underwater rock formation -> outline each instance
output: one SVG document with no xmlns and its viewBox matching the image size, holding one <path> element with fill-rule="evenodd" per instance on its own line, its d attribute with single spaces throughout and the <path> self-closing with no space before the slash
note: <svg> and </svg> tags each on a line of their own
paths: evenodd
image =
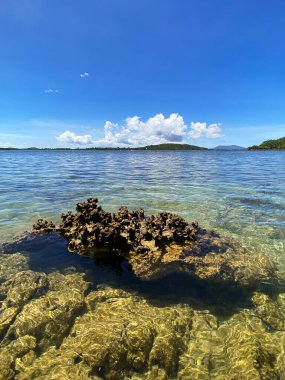
<svg viewBox="0 0 285 380">
<path fill-rule="evenodd" d="M 98 205 L 98 200 L 90 198 L 85 202 L 77 204 L 76 213 L 68 212 L 62 215 L 62 223 L 57 227 L 51 222 L 40 220 L 33 226 L 33 233 L 42 233 L 59 232 L 67 241 L 69 250 L 83 255 L 91 251 L 94 255 L 106 257 L 119 256 L 128 260 L 135 274 L 142 280 L 152 280 L 160 278 L 174 272 L 183 272 L 202 280 L 229 283 L 244 287 L 257 287 L 260 283 L 274 279 L 275 273 L 275 265 L 266 257 L 248 250 L 229 238 L 223 238 L 217 233 L 203 229 L 195 222 L 189 223 L 179 216 L 165 212 L 145 217 L 144 210 L 130 211 L 125 207 L 121 207 L 116 215 L 106 212 Z"/>
<path fill-rule="evenodd" d="M 99 284 L 70 267 L 64 268 L 63 273 L 34 271 L 28 254 L 0 253 L 0 380 L 66 379 L 85 380 L 166 380 L 170 379 L 193 380 L 242 380 L 285 379 L 285 293 L 269 297 L 262 287 L 253 293 L 251 288 L 262 281 L 273 280 L 275 267 L 264 257 L 241 247 L 238 243 L 226 238 L 221 238 L 216 232 L 203 230 L 196 223 L 190 224 L 174 214 L 163 213 L 146 218 L 143 211 L 129 211 L 122 207 L 117 214 L 108 214 L 99 207 L 96 200 L 89 200 L 77 206 L 77 212 L 64 214 L 60 226 L 42 221 L 33 228 L 35 233 L 49 233 L 47 241 L 40 236 L 26 234 L 20 241 L 4 246 L 13 252 L 21 246 L 21 252 L 37 251 L 41 244 L 53 244 L 53 237 L 63 240 L 58 233 L 65 237 L 71 251 L 77 250 L 82 256 L 90 251 L 99 256 L 120 257 L 129 262 L 137 276 L 144 280 L 158 279 L 174 272 L 182 272 L 208 282 L 213 289 L 212 283 L 219 282 L 219 288 L 230 289 L 227 283 L 234 283 L 246 289 L 241 290 L 252 302 L 247 309 L 234 308 L 227 320 L 207 310 L 207 304 L 184 299 L 181 304 L 144 296 L 127 285 L 121 288 Z"/>
<path fill-rule="evenodd" d="M 90 284 L 83 280 L 82 275 L 76 274 L 63 275 L 56 272 L 47 275 L 22 268 L 15 276 L 10 276 L 3 284 L 3 297 L 0 310 L 0 379 L 14 379 L 16 374 L 22 372 L 22 367 L 32 363 L 40 354 L 52 346 L 57 348 L 69 331 L 76 318 L 86 310 L 84 295 Z M 16 260 L 18 255 L 6 254 L 0 254 L 0 263 L 3 259 L 9 264 Z M 5 272 L 12 273 L 8 265 Z M 24 374 L 22 378 L 31 379 Z M 2 273 L 1 269 L 0 278 Z"/>
<path fill-rule="evenodd" d="M 274 302 L 268 295 L 258 292 L 253 295 L 252 300 L 255 306 L 258 316 L 269 326 L 273 329 L 279 330 L 281 331 L 285 331 L 285 294 L 279 294 L 276 300 Z"/>
<path fill-rule="evenodd" d="M 40 220 L 33 227 L 33 233 L 40 233 L 59 232 L 67 241 L 69 251 L 84 255 L 91 251 L 96 256 L 110 257 L 119 256 L 128 260 L 136 276 L 143 280 L 152 280 L 164 277 L 171 273 L 182 272 L 202 280 L 231 283 L 243 287 L 254 287 L 265 281 L 269 281 L 274 277 L 275 267 L 268 258 L 251 251 L 247 250 L 229 238 L 223 238 L 217 233 L 203 229 L 195 222 L 189 223 L 179 216 L 165 212 L 145 217 L 143 208 L 137 211 L 130 211 L 125 207 L 121 207 L 116 215 L 106 212 L 98 205 L 98 200 L 90 198 L 85 202 L 77 204 L 76 213 L 68 212 L 62 215 L 62 223 L 57 227 L 51 222 Z"/>
<path fill-rule="evenodd" d="M 9 287 L 9 281 L 7 280 L 12 280 L 16 274 L 20 271 L 29 269 L 28 263 L 28 259 L 20 253 L 15 253 L 7 255 L 5 254 L 0 255 L 0 301 L 6 298 Z"/>
<path fill-rule="evenodd" d="M 284 294 L 280 296 L 280 300 L 273 301 L 264 294 L 258 292 L 258 307 L 251 310 L 240 311 L 226 321 L 220 321 L 207 310 L 195 310 L 190 305 L 182 304 L 164 306 L 153 304 L 136 292 L 100 285 L 96 290 L 89 287 L 89 283 L 78 273 L 61 274 L 57 272 L 49 274 L 31 272 L 24 262 L 16 274 L 7 278 L 4 282 L 7 291 L 2 303 L 2 311 L 18 305 L 16 314 L 0 338 L 0 379 L 10 380 L 57 379 L 94 380 L 105 379 L 116 380 L 125 379 L 136 380 L 199 379 L 228 380 L 239 379 L 243 380 L 284 379 L 285 367 L 285 331 L 268 330 L 268 324 L 259 315 L 270 301 L 272 306 L 267 313 L 268 318 L 270 313 L 279 308 L 281 313 L 285 313 Z M 17 255 L 0 255 L 0 264 L 3 256 L 8 266 L 0 270 L 0 279 L 5 271 L 11 274 L 13 260 L 18 260 Z M 19 286 L 21 287 L 19 295 L 16 293 Z"/>
<path fill-rule="evenodd" d="M 6 284 L 8 287 L 6 297 L 2 303 L 0 310 L 0 336 L 5 332 L 12 322 L 22 309 L 27 302 L 28 301 L 44 293 L 47 287 L 47 280 L 45 276 L 39 273 L 29 271 L 18 272 L 15 277 Z"/>
<path fill-rule="evenodd" d="M 164 377 L 173 376 L 177 373 L 179 356 L 183 350 L 189 335 L 193 313 L 191 308 L 182 306 L 161 308 L 151 306 L 139 297 L 123 291 L 112 289 L 103 289 L 96 292 L 92 292 L 86 297 L 87 311 L 83 316 L 77 318 L 68 337 L 64 339 L 59 349 L 52 348 L 35 361 L 30 373 L 32 377 L 35 372 L 39 375 L 56 374 L 52 369 L 61 368 L 63 377 L 68 375 L 71 368 L 83 375 L 87 376 L 88 370 L 92 369 L 92 373 L 97 376 L 109 379 L 122 379 L 132 374 L 143 373 L 150 368 L 155 374 L 159 368 Z"/>
</svg>

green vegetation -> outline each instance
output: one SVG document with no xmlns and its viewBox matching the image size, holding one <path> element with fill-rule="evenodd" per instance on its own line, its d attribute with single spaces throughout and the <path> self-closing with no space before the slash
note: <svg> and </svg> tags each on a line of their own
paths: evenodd
<svg viewBox="0 0 285 380">
<path fill-rule="evenodd" d="M 167 144 L 163 144 L 144 146 L 146 147 L 134 148 L 137 150 L 207 150 L 207 148 L 200 147 L 192 145 L 186 144 L 173 144 L 169 143 Z"/>
<path fill-rule="evenodd" d="M 152 145 L 141 147 L 125 147 L 127 148 L 121 147 L 101 147 L 79 148 L 39 148 L 33 147 L 21 149 L 17 148 L 10 147 L 8 148 L 1 148 L 0 146 L 0 150 L 120 150 L 124 151 L 135 150 L 207 150 L 207 148 L 200 147 L 192 145 L 186 144 L 174 144 L 168 143 L 170 144 L 164 144 Z"/>
<path fill-rule="evenodd" d="M 284 137 L 277 139 L 273 140 L 269 140 L 265 141 L 259 145 L 258 146 L 256 145 L 249 147 L 249 150 L 257 150 L 261 149 L 268 150 L 284 150 L 285 148 L 285 137 Z"/>
<path fill-rule="evenodd" d="M 7 148 L 0 147 L 0 150 L 18 150 L 18 148 L 9 147 Z"/>
</svg>

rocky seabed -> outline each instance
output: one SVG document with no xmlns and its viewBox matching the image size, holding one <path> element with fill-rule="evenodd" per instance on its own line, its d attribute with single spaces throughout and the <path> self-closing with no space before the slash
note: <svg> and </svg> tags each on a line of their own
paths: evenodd
<svg viewBox="0 0 285 380">
<path fill-rule="evenodd" d="M 112 248 L 115 254 L 123 255 L 118 249 L 124 237 L 125 251 L 124 260 L 128 260 L 136 275 L 144 281 L 160 278 L 174 271 L 180 270 L 202 281 L 211 281 L 231 284 L 230 276 L 234 276 L 232 283 L 249 291 L 252 308 L 238 310 L 227 319 L 223 321 L 207 309 L 197 309 L 186 303 L 159 306 L 136 291 L 102 284 L 95 289 L 82 273 L 78 273 L 74 268 L 68 268 L 63 272 L 44 273 L 32 271 L 29 265 L 29 257 L 20 253 L 0 253 L 0 379 L 6 380 L 55 379 L 125 379 L 145 379 L 152 380 L 177 379 L 226 380 L 285 379 L 285 293 L 280 292 L 273 297 L 262 290 L 261 283 L 275 276 L 274 265 L 253 253 L 252 260 L 264 265 L 257 270 L 250 263 L 250 256 L 246 250 L 237 248 L 233 242 L 221 240 L 219 236 L 202 230 L 195 224 L 190 227 L 181 220 L 165 214 L 159 223 L 164 223 L 167 228 L 157 229 L 158 219 L 152 219 L 151 227 L 141 214 L 132 215 L 138 226 L 128 225 L 129 211 L 123 210 L 124 227 L 122 232 L 119 221 L 113 235 L 103 234 L 101 241 L 104 246 L 112 240 Z M 81 236 L 73 226 L 79 215 L 65 217 L 69 224 L 61 227 L 63 235 L 69 233 L 67 241 L 72 251 L 76 244 L 83 255 L 88 244 L 88 231 L 99 227 L 91 225 L 90 219 L 82 221 Z M 39 229 L 49 228 L 52 233 L 56 227 L 43 221 Z M 175 234 L 172 223 L 178 223 L 179 233 Z M 149 275 L 141 267 L 147 267 Z M 157 241 L 152 242 L 154 233 Z M 97 237 L 102 232 L 97 229 Z"/>
</svg>

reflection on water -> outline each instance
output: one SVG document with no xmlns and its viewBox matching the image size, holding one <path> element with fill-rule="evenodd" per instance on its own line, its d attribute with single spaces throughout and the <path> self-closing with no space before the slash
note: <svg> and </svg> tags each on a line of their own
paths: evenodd
<svg viewBox="0 0 285 380">
<path fill-rule="evenodd" d="M 133 272 L 127 260 L 115 256 L 98 258 L 91 254 L 83 256 L 68 252 L 65 239 L 55 233 L 46 235 L 24 235 L 22 239 L 14 243 L 4 245 L 5 252 L 9 254 L 20 252 L 28 258 L 30 269 L 35 272 L 42 272 L 49 274 L 58 271 L 64 274 L 72 268 L 78 273 L 83 273 L 93 290 L 103 284 L 130 291 L 135 291 L 154 305 L 167 306 L 180 303 L 190 305 L 196 309 L 209 309 L 220 319 L 227 318 L 242 308 L 252 307 L 251 298 L 253 290 L 245 290 L 237 286 L 231 288 L 223 283 L 214 283 L 192 278 L 189 274 L 181 273 L 173 273 L 156 280 L 141 281 Z M 282 288 L 275 289 L 276 283 L 267 286 L 262 285 L 263 289 L 274 294 Z"/>
<path fill-rule="evenodd" d="M 283 273 L 285 269 L 285 152 L 214 152 L 208 151 L 174 152 L 10 151 L 0 151 L 0 202 L 0 244 L 31 228 L 32 223 L 40 217 L 57 221 L 61 212 L 74 208 L 76 203 L 89 197 L 97 197 L 105 210 L 114 211 L 123 204 L 131 208 L 144 207 L 147 214 L 163 210 L 177 213 L 189 220 L 197 219 L 202 226 L 215 229 L 276 260 L 279 265 L 280 284 L 268 284 L 254 290 L 243 290 L 191 279 L 186 275 L 172 274 L 160 280 L 144 282 L 135 277 L 126 261 L 100 261 L 91 256 L 85 258 L 68 252 L 64 240 L 56 235 L 39 236 L 34 240 L 24 239 L 20 245 L 10 245 L 9 253 L 0 255 L 0 379 L 20 379 L 156 379 L 284 379 L 285 367 L 285 294 Z"/>
<path fill-rule="evenodd" d="M 284 258 L 285 224 L 284 218 L 285 208 L 285 152 L 256 152 L 174 151 L 158 152 L 134 151 L 130 152 L 78 151 L 0 151 L 0 199 L 1 203 L 0 216 L 0 242 L 13 238 L 17 234 L 31 228 L 32 222 L 40 217 L 56 220 L 61 212 L 71 209 L 80 200 L 96 196 L 105 210 L 114 211 L 123 204 L 131 208 L 144 207 L 147 213 L 154 213 L 160 210 L 174 211 L 189 220 L 196 219 L 207 228 L 215 228 L 240 240 L 245 244 L 253 247 L 280 260 L 285 264 Z"/>
<path fill-rule="evenodd" d="M 67 252 L 63 240 L 55 235 L 37 236 L 35 240 L 23 239 L 21 244 L 7 246 L 8 254 L 0 253 L 0 377 L 6 380 L 19 379 L 115 379 L 150 380 L 183 379 L 226 379 L 282 379 L 285 372 L 284 348 L 285 336 L 285 289 L 260 288 L 254 291 L 244 290 L 195 281 L 186 276 L 172 275 L 158 281 L 143 282 L 135 278 L 125 262 L 99 262 L 90 257 L 85 258 Z M 13 247 L 23 253 L 13 253 Z"/>
</svg>

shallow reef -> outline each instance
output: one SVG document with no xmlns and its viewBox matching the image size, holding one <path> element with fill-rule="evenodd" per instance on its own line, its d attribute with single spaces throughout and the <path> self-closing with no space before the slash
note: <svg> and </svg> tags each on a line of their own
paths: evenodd
<svg viewBox="0 0 285 380">
<path fill-rule="evenodd" d="M 255 287 L 264 282 L 274 280 L 276 267 L 268 258 L 253 251 L 246 249 L 232 239 L 223 237 L 213 231 L 208 231 L 200 227 L 197 222 L 189 223 L 179 216 L 171 213 L 163 212 L 156 215 L 145 216 L 144 210 L 131 211 L 122 206 L 117 213 L 112 214 L 105 211 L 99 206 L 97 198 L 91 198 L 86 201 L 77 204 L 75 214 L 70 211 L 61 216 L 62 222 L 58 227 L 51 221 L 38 220 L 33 226 L 33 233 L 38 234 L 56 232 L 66 239 L 69 251 L 78 253 L 82 255 L 92 252 L 94 256 L 107 258 L 118 257 L 126 259 L 131 266 L 134 273 L 142 280 L 152 280 L 164 277 L 172 273 L 182 272 L 206 281 L 228 283 L 242 287 Z"/>
<path fill-rule="evenodd" d="M 93 288 L 83 275 L 67 269 L 66 273 L 55 272 L 48 274 L 30 271 L 28 257 L 18 254 L 0 254 L 1 302 L 0 316 L 1 324 L 0 361 L 0 380 L 57 379 L 126 379 L 144 379 L 149 380 L 164 379 L 223 379 L 228 380 L 285 379 L 285 326 L 284 322 L 285 308 L 285 294 L 280 294 L 274 299 L 265 293 L 255 292 L 252 297 L 253 305 L 252 309 L 241 310 L 228 319 L 222 321 L 207 310 L 197 310 L 186 304 L 162 306 L 156 305 L 136 292 L 103 285 Z"/>
<path fill-rule="evenodd" d="M 10 244 L 2 244 L 5 252 L 0 252 L 0 380 L 31 380 L 35 379 L 74 380 L 100 379 L 117 380 L 261 380 L 274 379 L 285 380 L 285 294 L 282 286 L 276 287 L 277 276 L 274 264 L 267 258 L 240 246 L 237 242 L 201 228 L 197 223 L 188 223 L 177 215 L 166 213 L 145 217 L 143 209 L 134 212 L 122 207 L 117 214 L 107 213 L 98 206 L 95 198 L 77 205 L 77 212 L 64 214 L 60 226 L 41 220 L 34 227 L 33 234 L 28 233 Z M 108 259 L 112 266 L 118 259 L 122 266 L 126 262 L 136 282 L 126 283 L 102 276 L 97 279 L 101 272 L 97 269 L 92 274 L 72 264 L 60 266 L 60 270 L 55 270 L 56 262 L 46 269 L 47 256 L 51 261 L 60 256 L 56 249 L 58 243 L 65 245 L 65 240 L 70 251 L 83 255 L 67 255 L 65 247 L 62 256 L 84 262 L 84 268 L 90 268 L 94 255 L 98 262 L 96 268 L 102 267 L 100 258 Z M 175 302 L 164 293 L 152 297 L 142 291 L 159 285 L 169 289 L 173 288 Z M 35 258 L 44 244 L 43 267 L 35 267 Z M 233 296 L 247 301 L 241 307 L 237 300 L 227 301 Z M 172 273 L 178 273 L 182 282 L 175 282 Z M 209 296 L 209 301 L 201 299 L 201 294 Z M 218 314 L 219 310 L 232 309 L 225 313 Z M 181 296 L 181 285 L 186 288 Z"/>
</svg>

